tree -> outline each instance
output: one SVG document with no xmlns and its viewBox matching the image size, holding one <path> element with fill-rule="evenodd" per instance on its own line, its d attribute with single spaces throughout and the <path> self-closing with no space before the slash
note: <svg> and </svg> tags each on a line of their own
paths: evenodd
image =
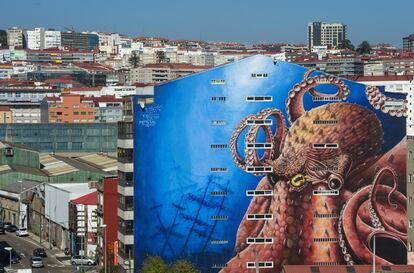
<svg viewBox="0 0 414 273">
<path fill-rule="evenodd" d="M 133 51 L 131 57 L 129 59 L 129 63 L 134 67 L 132 68 L 137 68 L 139 65 L 141 61 L 141 59 L 139 55 L 137 55 L 136 51 Z"/>
<path fill-rule="evenodd" d="M 159 63 L 163 63 L 167 61 L 166 55 L 164 51 L 156 51 L 156 62 Z"/>
<path fill-rule="evenodd" d="M 0 30 L 0 48 L 3 47 L 3 48 L 7 47 L 7 32 L 3 30 Z"/>
<path fill-rule="evenodd" d="M 351 41 L 348 39 L 344 40 L 339 46 L 340 49 L 348 49 L 353 51 L 354 49 L 355 51 L 355 48 Z"/>
<path fill-rule="evenodd" d="M 169 273 L 168 267 L 166 263 L 161 257 L 155 256 L 148 256 L 144 261 L 141 270 L 142 273 Z"/>
<path fill-rule="evenodd" d="M 365 54 L 370 54 L 372 50 L 370 44 L 366 41 L 364 41 L 358 46 L 357 51 L 358 53 L 362 55 Z"/>
<path fill-rule="evenodd" d="M 169 272 L 174 273 L 200 273 L 200 271 L 196 269 L 194 265 L 190 262 L 185 260 L 177 260 L 177 261 L 173 263 L 170 267 L 170 268 Z"/>
</svg>

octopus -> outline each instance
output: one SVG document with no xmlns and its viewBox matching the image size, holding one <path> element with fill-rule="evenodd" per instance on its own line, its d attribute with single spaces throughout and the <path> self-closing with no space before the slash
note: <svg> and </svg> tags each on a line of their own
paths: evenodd
<svg viewBox="0 0 414 273">
<path fill-rule="evenodd" d="M 405 182 L 405 142 L 403 141 L 385 154 L 381 154 L 384 141 L 382 124 L 373 111 L 358 104 L 345 102 L 350 91 L 345 82 L 334 76 L 319 75 L 311 77 L 312 71 L 307 71 L 303 80 L 292 88 L 286 101 L 286 111 L 290 128 L 286 126 L 285 118 L 280 110 L 273 108 L 264 109 L 257 114 L 245 117 L 234 130 L 230 142 L 233 159 L 236 165 L 247 172 L 262 177 L 238 229 L 233 257 L 220 272 L 225 273 L 253 272 L 258 268 L 263 272 L 275 272 L 286 264 L 334 265 L 339 264 L 372 263 L 374 238 L 386 240 L 406 250 L 407 230 L 405 220 L 407 199 L 401 182 Z M 395 117 L 404 117 L 408 108 L 405 103 L 403 109 L 388 109 L 385 103 L 394 99 L 385 97 L 376 87 L 367 86 L 366 91 L 367 99 L 374 108 Z M 303 107 L 303 97 L 307 92 L 315 99 L 329 102 L 307 111 Z M 382 265 L 398 263 L 398 255 L 406 255 L 400 252 L 396 257 L 390 257 L 376 253 L 376 263 Z M 338 91 L 334 94 L 322 94 L 314 88 L 324 84 L 334 85 Z M 266 145 L 261 156 L 255 144 L 260 131 L 264 132 Z M 243 131 L 247 131 L 244 140 L 244 159 L 239 153 L 237 143 Z M 275 124 L 274 128 L 266 123 L 271 117 Z"/>
</svg>

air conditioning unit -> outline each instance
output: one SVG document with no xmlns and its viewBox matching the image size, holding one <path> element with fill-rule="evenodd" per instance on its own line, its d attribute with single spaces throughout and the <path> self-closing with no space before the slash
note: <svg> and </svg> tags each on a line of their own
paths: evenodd
<svg viewBox="0 0 414 273">
<path fill-rule="evenodd" d="M 12 147 L 6 147 L 4 151 L 4 155 L 7 157 L 12 157 L 14 156 L 14 152 Z"/>
<path fill-rule="evenodd" d="M 97 187 L 97 183 L 99 182 L 95 181 L 89 181 L 88 183 L 89 189 L 96 189 Z"/>
</svg>

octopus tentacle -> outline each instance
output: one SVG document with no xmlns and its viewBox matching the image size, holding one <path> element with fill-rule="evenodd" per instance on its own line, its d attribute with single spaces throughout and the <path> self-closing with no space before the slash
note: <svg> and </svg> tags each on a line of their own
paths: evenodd
<svg viewBox="0 0 414 273">
<path fill-rule="evenodd" d="M 359 235 L 360 233 L 357 218 L 358 220 L 358 210 L 368 202 L 370 202 L 370 196 L 373 190 L 373 186 L 367 186 L 362 188 L 352 196 L 344 206 L 341 214 L 338 229 L 340 242 L 340 246 L 348 247 L 352 251 L 353 257 L 365 263 L 370 263 L 373 255 L 369 245 L 369 240 L 365 241 Z M 395 239 L 405 244 L 406 239 L 406 235 L 390 225 L 384 222 L 384 226 L 380 227 L 374 223 L 370 228 L 371 234 L 375 232 L 387 237 Z M 384 185 L 376 184 L 376 188 L 375 193 L 383 195 L 388 194 L 394 188 Z M 406 201 L 406 197 L 402 193 L 395 191 L 392 197 L 399 204 L 403 206 Z M 378 264 L 385 265 L 391 265 L 392 263 L 380 257 L 376 258 Z M 344 258 L 349 264 L 353 264 L 352 256 L 346 251 Z M 372 213 L 370 219 L 374 222 L 373 216 Z"/>
<path fill-rule="evenodd" d="M 385 107 L 386 102 L 394 102 L 403 101 L 397 99 L 386 97 L 377 87 L 373 86 L 368 86 L 365 88 L 365 92 L 369 102 L 374 108 L 390 115 L 391 116 L 402 117 L 402 116 L 406 117 L 407 116 L 408 108 L 407 103 L 405 100 L 404 103 L 403 109 L 389 109 Z"/>
<path fill-rule="evenodd" d="M 267 161 L 275 159 L 280 155 L 286 131 L 284 118 L 282 113 L 277 109 L 268 108 L 255 115 L 249 115 L 241 121 L 233 132 L 230 143 L 230 147 L 233 159 L 239 168 L 245 170 L 247 166 L 262 166 L 267 165 Z M 265 120 L 272 115 L 276 120 L 276 132 L 273 134 L 269 125 L 252 125 L 246 134 L 245 139 L 245 160 L 241 157 L 237 147 L 238 140 L 240 135 L 247 126 L 247 121 L 252 119 L 257 120 Z M 257 153 L 257 150 L 249 146 L 248 144 L 255 144 L 260 128 L 264 129 L 266 137 L 266 142 L 273 144 L 271 149 L 266 148 L 264 154 L 260 159 Z M 265 175 L 265 173 L 254 173 L 254 175 Z"/>
<path fill-rule="evenodd" d="M 232 157 L 234 161 L 238 167 L 244 170 L 246 166 L 246 164 L 245 160 L 241 157 L 237 147 L 238 140 L 240 135 L 247 126 L 247 120 L 256 117 L 253 115 L 248 115 L 237 125 L 231 137 L 230 144 L 230 148 L 232 155 Z"/>
<path fill-rule="evenodd" d="M 289 93 L 286 102 L 286 110 L 290 123 L 292 123 L 306 112 L 303 105 L 303 98 L 305 93 L 308 92 L 313 96 L 319 98 L 337 98 L 343 100 L 345 100 L 349 94 L 349 89 L 344 82 L 340 79 L 336 77 L 331 75 L 327 77 L 323 75 L 319 75 L 314 77 L 307 77 L 293 87 Z M 331 84 L 337 86 L 338 90 L 335 94 L 326 94 L 319 92 L 314 88 L 321 84 Z"/>
<path fill-rule="evenodd" d="M 235 250 L 235 254 L 240 252 L 247 247 L 246 240 L 247 242 L 247 237 L 256 237 L 261 232 L 264 225 L 264 221 L 249 221 L 244 217 L 240 224 L 237 232 Z M 252 198 L 252 199 L 246 212 L 246 214 L 263 214 L 268 213 L 272 197 L 273 196 L 256 196 Z M 259 183 L 255 190 L 268 190 L 272 189 L 271 184 L 265 176 Z"/>
<path fill-rule="evenodd" d="M 389 167 L 383 167 L 376 175 L 369 195 L 370 205 L 373 221 L 374 226 L 378 228 L 385 228 L 385 229 L 393 232 L 400 237 L 406 238 L 406 233 L 400 231 L 382 219 L 380 214 L 378 212 L 378 203 L 377 199 L 378 187 L 382 179 L 386 173 L 391 174 L 393 181 L 393 186 L 389 192 L 388 191 L 387 197 L 388 205 L 394 209 L 399 209 L 398 205 L 399 202 L 405 209 L 407 201 L 406 197 L 396 191 L 398 187 L 398 175 L 395 170 Z M 398 203 L 393 203 L 391 199 L 392 195 L 394 195 L 398 202 Z"/>
</svg>

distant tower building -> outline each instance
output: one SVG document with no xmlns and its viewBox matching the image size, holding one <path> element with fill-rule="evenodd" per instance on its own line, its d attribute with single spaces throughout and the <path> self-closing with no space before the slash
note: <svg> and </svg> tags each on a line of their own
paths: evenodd
<svg viewBox="0 0 414 273">
<path fill-rule="evenodd" d="M 23 30 L 19 28 L 15 27 L 14 27 L 7 30 L 7 42 L 8 46 L 23 47 Z"/>
<path fill-rule="evenodd" d="M 406 51 L 414 51 L 414 34 L 412 34 L 406 37 L 403 37 L 403 50 Z"/>
<path fill-rule="evenodd" d="M 313 46 L 320 46 L 337 47 L 342 44 L 345 39 L 346 41 L 346 30 L 347 26 L 343 24 L 339 23 L 314 22 L 313 22 L 309 22 L 308 25 L 308 49 L 311 50 Z"/>
</svg>

